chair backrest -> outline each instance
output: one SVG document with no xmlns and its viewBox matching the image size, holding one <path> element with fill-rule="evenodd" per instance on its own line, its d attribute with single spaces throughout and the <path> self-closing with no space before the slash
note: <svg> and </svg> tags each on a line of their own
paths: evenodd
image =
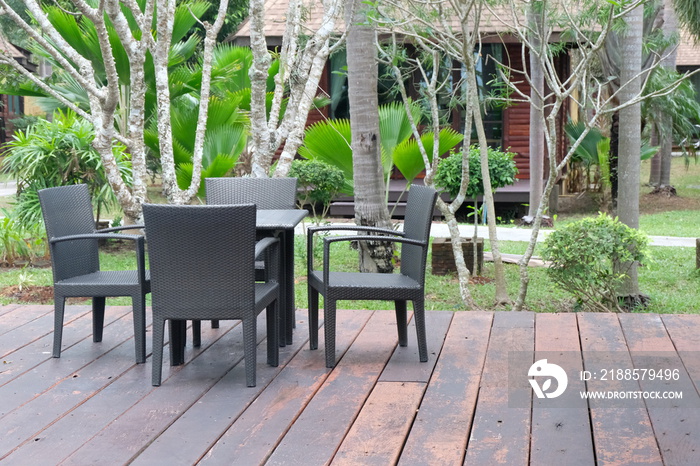
<svg viewBox="0 0 700 466">
<path fill-rule="evenodd" d="M 48 238 L 53 238 L 81 234 L 90 234 L 95 232 L 95 224 L 90 195 L 86 184 L 56 187 L 39 190 L 38 194 Z M 51 246 L 51 256 L 53 272 L 55 282 L 68 278 L 99 271 L 99 253 L 97 239 L 85 239 L 81 240 L 60 242 Z"/>
<path fill-rule="evenodd" d="M 406 207 L 404 226 L 405 237 L 422 241 L 429 241 L 433 212 L 438 192 L 432 188 L 420 185 L 412 185 L 409 190 Z M 404 243 L 401 254 L 401 273 L 409 276 L 422 284 L 424 282 L 427 253 L 427 249 Z"/>
<path fill-rule="evenodd" d="M 252 311 L 255 296 L 254 283 L 254 257 L 256 226 L 256 210 L 253 204 L 230 206 L 143 204 L 145 230 L 148 244 L 153 309 L 167 310 L 170 314 L 165 318 L 233 319 L 242 318 Z"/>
<path fill-rule="evenodd" d="M 239 177 L 228 177 L 226 178 L 205 178 L 206 196 L 206 203 L 212 205 L 237 204 L 255 204 L 258 209 L 294 209 L 296 205 L 297 178 L 261 178 Z"/>
</svg>

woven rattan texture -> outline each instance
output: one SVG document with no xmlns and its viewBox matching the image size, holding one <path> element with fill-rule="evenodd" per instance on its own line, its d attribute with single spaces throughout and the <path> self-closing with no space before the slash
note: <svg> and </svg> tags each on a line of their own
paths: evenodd
<svg viewBox="0 0 700 466">
<path fill-rule="evenodd" d="M 297 178 L 261 178 L 230 177 L 226 178 L 205 178 L 206 194 L 206 201 L 208 205 L 219 204 L 255 204 L 258 209 L 270 210 L 295 208 L 297 182 Z"/>
<path fill-rule="evenodd" d="M 160 385 L 165 320 L 243 319 L 246 372 L 248 385 L 255 386 L 256 321 L 258 313 L 268 307 L 268 361 L 277 361 L 269 352 L 278 348 L 278 327 L 277 302 L 279 287 L 277 282 L 254 283 L 254 262 L 256 237 L 256 209 L 254 205 L 182 206 L 145 204 L 143 209 L 146 231 L 148 236 L 152 286 L 153 334 L 153 385 Z"/>
<path fill-rule="evenodd" d="M 110 232 L 102 235 L 97 235 L 89 191 L 86 185 L 73 185 L 43 189 L 38 192 L 48 237 L 50 241 L 50 248 L 54 281 L 54 296 L 55 316 L 53 357 L 60 357 L 66 297 L 93 297 L 93 339 L 97 342 L 101 341 L 104 321 L 105 297 L 131 296 L 133 305 L 136 363 L 145 363 L 145 296 L 150 290 L 150 279 L 145 267 L 144 237 L 136 235 L 121 235 Z M 138 270 L 124 271 L 101 271 L 99 261 L 98 236 L 123 239 L 134 241 Z M 84 239 L 69 239 L 77 235 L 90 235 L 94 237 Z"/>
<path fill-rule="evenodd" d="M 309 227 L 308 248 L 307 254 L 309 258 L 308 277 L 310 341 L 311 350 L 318 347 L 318 315 L 319 293 L 324 296 L 324 319 L 326 362 L 327 367 L 333 367 L 335 363 L 336 301 L 350 299 L 361 300 L 394 300 L 400 345 L 404 347 L 407 343 L 406 301 L 412 301 L 416 326 L 420 361 L 427 361 L 427 345 L 425 333 L 424 294 L 425 270 L 433 210 L 437 195 L 435 190 L 426 186 L 413 185 L 409 191 L 403 233 L 380 229 L 359 227 L 355 229 L 360 232 L 380 234 L 389 241 L 402 243 L 400 274 L 331 272 L 332 263 L 330 243 L 353 238 L 325 237 L 324 242 L 323 271 L 313 270 L 313 240 L 312 235 L 316 232 L 334 229 L 334 227 Z M 345 226 L 339 229 L 351 231 L 355 228 L 349 226 Z"/>
</svg>

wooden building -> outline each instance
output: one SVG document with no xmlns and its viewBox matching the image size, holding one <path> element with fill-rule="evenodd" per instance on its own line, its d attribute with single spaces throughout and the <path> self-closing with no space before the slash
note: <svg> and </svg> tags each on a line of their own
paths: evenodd
<svg viewBox="0 0 700 466">
<path fill-rule="evenodd" d="M 12 137 L 14 130 L 11 120 L 20 117 L 24 115 L 24 97 L 18 96 L 0 94 L 0 146 Z M 0 35 L 0 52 L 13 58 L 28 70 L 34 72 L 37 66 L 29 61 L 30 53 L 26 50 L 12 44 Z"/>
</svg>

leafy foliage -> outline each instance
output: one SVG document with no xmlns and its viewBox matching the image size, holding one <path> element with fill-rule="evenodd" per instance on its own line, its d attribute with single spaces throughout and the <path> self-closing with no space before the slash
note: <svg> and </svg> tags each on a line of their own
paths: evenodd
<svg viewBox="0 0 700 466">
<path fill-rule="evenodd" d="M 110 187 L 99 155 L 91 144 L 94 137 L 94 132 L 91 124 L 80 118 L 72 111 L 63 112 L 59 110 L 54 113 L 53 121 L 42 120 L 31 126 L 24 132 L 16 132 L 12 140 L 5 145 L 6 156 L 3 162 L 3 170 L 12 174 L 17 181 L 20 194 L 16 207 L 17 218 L 25 227 L 41 222 L 41 212 L 36 191 L 48 187 L 84 183 L 88 185 L 93 201 L 97 204 L 98 214 L 103 207 L 117 205 L 116 199 Z M 131 183 L 131 161 L 122 144 L 114 143 L 112 150 L 123 179 L 129 184 Z"/>
<path fill-rule="evenodd" d="M 332 166 L 320 161 L 308 160 L 309 161 L 294 160 L 290 169 L 289 176 L 298 178 L 298 187 L 301 188 L 298 194 L 298 199 L 301 206 L 311 205 L 312 210 L 314 217 L 318 217 L 317 206 L 322 208 L 320 217 L 326 217 L 332 200 L 340 191 L 345 182 L 345 177 L 343 171 L 336 167 Z"/>
<path fill-rule="evenodd" d="M 579 304 L 595 309 L 606 311 L 612 309 L 620 311 L 616 291 L 626 275 L 627 270 L 620 270 L 621 265 L 644 261 L 647 256 L 648 238 L 642 233 L 601 212 L 597 218 L 585 218 L 567 225 L 555 231 L 547 237 L 542 252 L 543 258 L 550 263 L 548 275 L 558 287 L 570 292 L 576 297 Z"/>
<path fill-rule="evenodd" d="M 489 147 L 488 152 L 489 173 L 493 190 L 513 184 L 518 171 L 514 159 L 515 154 L 495 149 Z M 462 151 L 458 151 L 441 160 L 436 171 L 435 184 L 454 196 L 458 194 L 462 179 L 462 163 L 463 155 Z M 472 145 L 469 149 L 469 181 L 466 193 L 467 197 L 475 198 L 480 195 L 485 194 L 481 172 L 481 164 L 479 148 Z"/>
<path fill-rule="evenodd" d="M 397 167 L 404 177 L 410 182 L 425 168 L 424 162 L 417 143 L 412 136 L 412 129 L 403 104 L 398 103 L 379 106 L 380 136 L 383 168 L 385 178 L 388 176 L 393 166 Z M 301 156 L 310 160 L 318 160 L 340 168 L 346 177 L 346 183 L 341 192 L 352 194 L 353 178 L 350 122 L 346 119 L 337 119 L 317 123 L 306 129 L 304 145 L 298 150 Z M 463 140 L 463 136 L 450 128 L 443 128 L 439 135 L 439 153 L 445 153 Z M 432 158 L 433 132 L 426 132 L 420 137 L 431 161 Z M 410 110 L 416 124 L 420 121 L 420 107 L 415 103 L 410 103 Z"/>
<path fill-rule="evenodd" d="M 16 217 L 12 212 L 2 209 L 3 217 L 0 221 L 0 263 L 10 266 L 14 266 L 18 261 L 25 261 L 30 262 L 35 258 L 43 256 L 47 254 L 47 244 L 45 240 L 45 232 L 42 224 L 35 224 L 30 226 L 26 226 L 20 221 Z"/>
</svg>

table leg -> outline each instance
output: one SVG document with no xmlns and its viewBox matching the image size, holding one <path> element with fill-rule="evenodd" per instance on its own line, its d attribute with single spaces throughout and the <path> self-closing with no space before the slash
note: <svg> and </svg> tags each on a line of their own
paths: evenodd
<svg viewBox="0 0 700 466">
<path fill-rule="evenodd" d="M 280 240 L 279 261 L 279 273 L 280 277 L 279 282 L 279 347 L 285 347 L 287 343 L 286 333 L 287 321 L 287 294 L 286 290 L 288 285 L 287 272 L 286 236 L 284 230 L 276 231 L 276 237 Z"/>
<path fill-rule="evenodd" d="M 285 254 L 286 258 L 284 271 L 286 284 L 285 290 L 286 294 L 285 304 L 286 316 L 286 343 L 290 346 L 293 342 L 293 329 L 295 326 L 295 312 L 294 273 L 294 230 L 284 232 Z"/>
</svg>

